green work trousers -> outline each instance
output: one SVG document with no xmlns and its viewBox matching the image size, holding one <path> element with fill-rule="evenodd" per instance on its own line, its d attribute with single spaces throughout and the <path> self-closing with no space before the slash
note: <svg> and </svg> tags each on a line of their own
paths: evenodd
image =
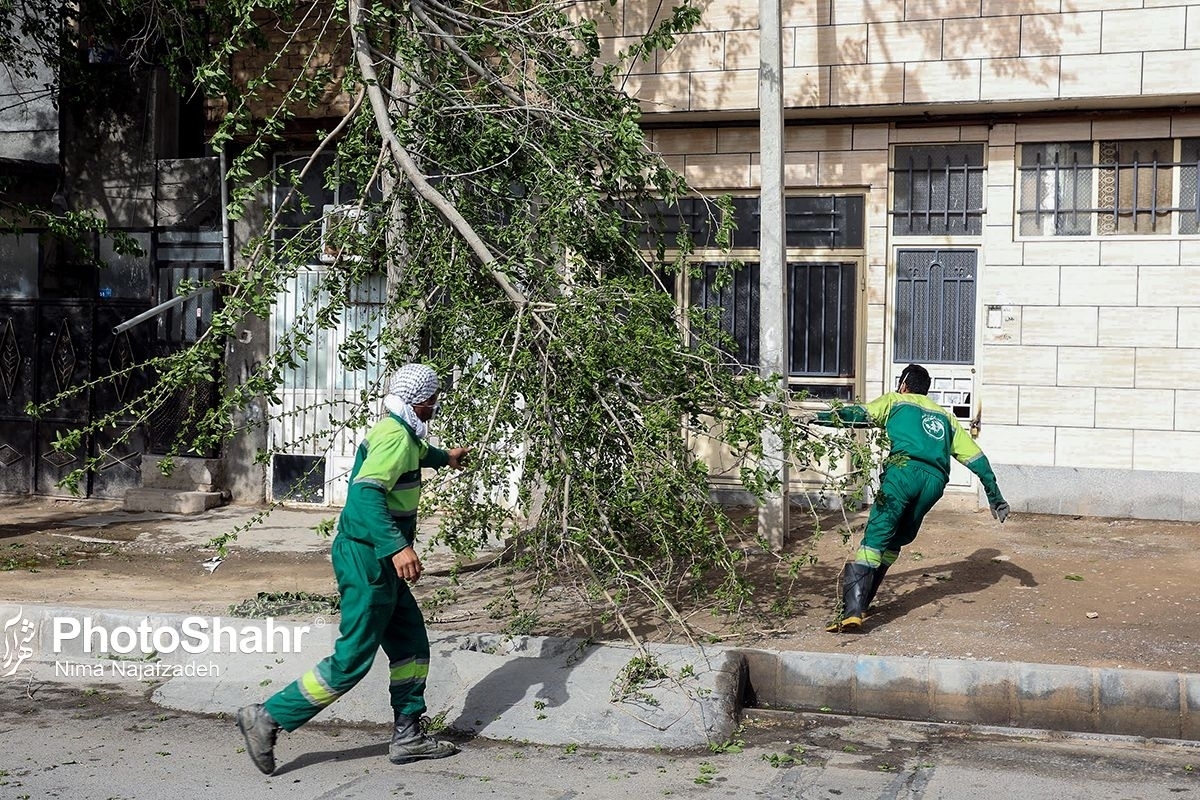
<svg viewBox="0 0 1200 800">
<path fill-rule="evenodd" d="M 424 695 L 429 665 L 430 648 L 424 620 L 418 605 L 406 583 L 397 576 L 390 558 L 379 559 L 371 545 L 338 535 L 332 544 L 332 560 L 341 597 L 339 635 L 332 654 L 307 673 L 268 699 L 265 704 L 267 711 L 287 731 L 295 730 L 356 685 L 369 671 L 381 646 L 389 659 L 391 705 L 395 713 L 419 718 L 426 710 Z"/>
<path fill-rule="evenodd" d="M 865 528 L 863 538 L 856 561 L 874 566 L 880 566 L 880 557 L 888 565 L 895 562 L 902 547 L 912 542 L 916 537 L 925 516 L 942 496 L 947 481 L 942 472 L 910 459 L 905 465 L 889 465 L 884 471 Z"/>
</svg>

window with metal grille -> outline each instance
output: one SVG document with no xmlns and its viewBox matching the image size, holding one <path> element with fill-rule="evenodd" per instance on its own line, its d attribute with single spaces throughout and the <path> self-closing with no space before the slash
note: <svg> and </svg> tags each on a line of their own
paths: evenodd
<svg viewBox="0 0 1200 800">
<path fill-rule="evenodd" d="M 984 144 L 954 144 L 948 145 L 896 146 L 892 171 L 893 193 L 892 209 L 893 231 L 894 235 L 980 235 L 982 231 L 984 166 Z"/>
<path fill-rule="evenodd" d="M 858 274 L 858 260 L 829 260 L 829 251 L 857 251 L 863 248 L 865 197 L 861 195 L 788 196 L 785 200 L 790 362 L 788 384 L 813 396 L 851 400 L 854 392 Z M 759 199 L 755 197 L 732 198 L 736 226 L 729 255 L 699 252 L 715 244 L 716 221 L 711 216 L 712 207 L 702 200 L 689 198 L 668 208 L 664 204 L 647 211 L 652 227 L 641 240 L 648 250 L 661 234 L 668 250 L 680 231 L 687 231 L 698 252 L 693 276 L 687 281 L 685 302 L 694 308 L 717 309 L 719 327 L 729 338 L 727 353 L 732 368 L 755 368 L 759 361 Z M 742 262 L 738 269 L 731 269 L 735 259 Z"/>
<path fill-rule="evenodd" d="M 977 251 L 964 249 L 900 249 L 896 256 L 897 288 L 895 311 L 895 362 L 955 364 L 974 364 L 975 317 L 975 294 L 977 263 Z"/>
<path fill-rule="evenodd" d="M 812 396 L 850 400 L 853 386 L 847 384 L 813 383 L 812 378 L 853 378 L 855 374 L 857 291 L 857 264 L 853 262 L 829 263 L 801 263 L 788 263 L 789 363 L 789 377 L 800 381 L 792 381 L 794 388 L 802 388 Z"/>
<path fill-rule="evenodd" d="M 785 197 L 785 247 L 801 249 L 858 249 L 864 245 L 864 197 L 860 195 L 822 195 Z M 655 246 L 657 236 L 661 235 L 667 248 L 676 246 L 680 235 L 686 232 L 695 248 L 716 248 L 719 220 L 715 218 L 718 208 L 700 198 L 683 198 L 670 207 L 661 202 L 644 211 L 649 224 L 642 237 L 642 246 L 647 250 Z M 760 233 L 759 197 L 733 197 L 732 201 L 734 224 L 730 245 L 732 249 L 758 249 Z"/>
<path fill-rule="evenodd" d="M 1022 147 L 1020 188 L 1021 197 L 1020 234 L 1025 235 L 1085 235 L 1091 233 L 1092 178 L 1093 156 L 1091 142 L 1071 142 L 1073 143 L 1028 145 Z"/>
<path fill-rule="evenodd" d="M 744 367 L 754 368 L 759 361 L 759 264 L 745 263 L 730 274 L 730 264 L 723 262 L 708 262 L 696 266 L 697 275 L 690 280 L 689 291 L 690 304 L 693 308 L 716 309 L 719 316 L 720 329 L 731 340 L 725 349 L 731 367 L 739 370 Z"/>
<path fill-rule="evenodd" d="M 1200 139 L 1153 139 L 1088 142 L 1023 144 L 1021 148 L 1018 213 L 1021 236 L 1184 235 L 1199 233 L 1200 197 L 1197 187 L 1200 158 Z"/>
</svg>

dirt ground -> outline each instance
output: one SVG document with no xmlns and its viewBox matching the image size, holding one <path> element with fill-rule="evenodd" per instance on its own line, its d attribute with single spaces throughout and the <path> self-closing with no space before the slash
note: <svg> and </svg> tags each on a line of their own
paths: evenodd
<svg viewBox="0 0 1200 800">
<path fill-rule="evenodd" d="M 775 615 L 749 609 L 730 619 L 701 608 L 680 608 L 704 642 L 770 649 L 1124 667 L 1185 672 L 1200 671 L 1200 636 L 1197 626 L 1200 525 L 1174 522 L 1013 514 L 1003 526 L 963 502 L 946 497 L 928 518 L 920 535 L 890 571 L 862 634 L 828 634 L 823 628 L 834 607 L 837 573 L 855 548 L 865 513 L 850 519 L 856 533 L 846 541 L 826 521 L 826 533 L 815 541 L 803 516 L 797 513 L 784 553 L 812 553 L 817 562 L 790 579 L 777 556 L 746 545 L 747 560 L 757 587 L 756 608 L 775 608 Z M 195 540 L 166 534 L 160 521 L 109 514 L 105 525 L 79 523 L 116 506 L 96 502 L 0 499 L 0 601 L 219 615 L 262 592 L 335 593 L 326 540 L 300 526 L 286 533 L 301 545 L 292 549 L 235 545 L 226 561 L 211 574 L 201 564 L 213 554 Z M 523 602 L 525 583 L 503 558 L 485 558 L 461 572 L 454 584 L 447 554 L 428 550 L 423 557 L 428 571 L 414 590 L 424 603 L 431 628 L 477 632 L 502 631 L 613 640 L 625 638 L 619 626 L 598 623 L 603 611 L 563 587 L 536 608 Z M 636 634 L 646 642 L 685 641 L 679 628 L 654 613 L 630 614 Z M 224 518 L 197 521 L 222 534 Z"/>
</svg>

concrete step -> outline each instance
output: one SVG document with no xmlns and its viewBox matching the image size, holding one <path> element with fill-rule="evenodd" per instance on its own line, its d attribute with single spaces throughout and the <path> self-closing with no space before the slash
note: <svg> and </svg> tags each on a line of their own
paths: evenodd
<svg viewBox="0 0 1200 800">
<path fill-rule="evenodd" d="M 160 465 L 165 459 L 163 456 L 143 455 L 141 465 L 142 483 L 144 488 L 166 489 L 180 491 L 207 492 L 219 491 L 223 487 L 225 466 L 223 459 L 210 459 L 190 457 L 173 457 L 172 462 L 172 469 L 169 475 L 163 475 Z"/>
<path fill-rule="evenodd" d="M 193 491 L 150 487 L 129 488 L 124 497 L 124 510 L 128 512 L 157 512 L 181 514 L 198 514 L 210 509 L 224 504 L 225 500 L 221 492 Z"/>
</svg>

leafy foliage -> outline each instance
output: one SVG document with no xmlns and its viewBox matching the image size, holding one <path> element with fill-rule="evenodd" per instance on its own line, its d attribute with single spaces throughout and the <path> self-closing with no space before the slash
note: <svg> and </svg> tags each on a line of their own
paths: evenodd
<svg viewBox="0 0 1200 800">
<path fill-rule="evenodd" d="M 443 442 L 474 448 L 466 477 L 445 481 L 433 498 L 448 520 L 441 535 L 464 555 L 493 536 L 512 536 L 525 566 L 545 576 L 547 586 L 566 577 L 618 610 L 638 594 L 668 607 L 681 591 L 706 591 L 726 610 L 738 609 L 751 592 L 730 542 L 734 524 L 711 497 L 708 470 L 695 454 L 700 441 L 743 459 L 742 483 L 759 497 L 778 488 L 778 475 L 760 464 L 764 435 L 775 434 L 798 464 L 827 466 L 829 492 L 847 494 L 838 465 L 849 461 L 849 479 L 861 485 L 872 464 L 870 448 L 849 437 L 813 437 L 796 417 L 779 378 L 729 364 L 730 342 L 712 313 L 680 308 L 673 289 L 694 267 L 691 242 L 656 235 L 655 211 L 690 193 L 687 184 L 646 144 L 638 102 L 619 89 L 624 69 L 672 45 L 699 20 L 699 5 L 681 3 L 628 51 L 603 56 L 595 20 L 569 15 L 560 4 L 527 0 L 493 6 L 423 0 L 331 3 L 272 0 L 209 0 L 198 15 L 182 0 L 123 0 L 112 8 L 112 25 L 146 25 L 138 58 L 158 59 L 185 89 L 221 99 L 226 112 L 210 141 L 230 151 L 231 214 L 244 215 L 271 187 L 292 187 L 237 259 L 211 286 L 223 300 L 208 331 L 190 350 L 130 368 L 153 370 L 157 386 L 118 415 L 144 421 L 162 401 L 202 378 L 224 388 L 216 408 L 197 412 L 179 449 L 211 449 L 247 431 L 243 408 L 263 397 L 280 407 L 278 391 L 288 373 L 303 366 L 321 337 L 358 312 L 359 287 L 381 273 L 389 276 L 383 319 L 352 330 L 337 353 L 343 370 L 374 375 L 377 384 L 331 412 L 332 428 L 312 433 L 308 448 L 319 451 L 343 430 L 364 428 L 376 412 L 381 376 L 405 361 L 421 357 L 453 382 L 433 431 Z M 249 317 L 268 319 L 274 300 L 323 248 L 329 262 L 307 304 L 266 361 L 227 384 L 222 379 L 226 343 Z M 343 224 L 325 229 L 299 189 L 316 174 L 357 198 Z M 295 147 L 300 118 L 328 120 L 332 128 L 303 143 L 314 157 L 271 172 L 259 168 L 275 150 Z M 729 242 L 728 203 L 714 197 L 709 208 Z M 78 445 L 78 430 L 62 446 Z M 116 412 L 95 425 L 115 424 Z"/>
</svg>

